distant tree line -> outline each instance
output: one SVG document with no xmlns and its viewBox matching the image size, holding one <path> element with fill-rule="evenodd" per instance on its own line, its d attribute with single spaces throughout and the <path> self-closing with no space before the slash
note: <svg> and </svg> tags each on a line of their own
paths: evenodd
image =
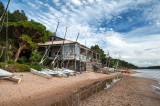
<svg viewBox="0 0 160 106">
<path fill-rule="evenodd" d="M 29 20 L 28 19 L 27 16 L 26 16 L 24 11 L 23 10 L 19 11 L 20 10 L 15 10 L 12 14 L 9 10 L 8 13 L 8 21 L 11 22 L 25 21 Z M 0 2 L 0 18 L 2 16 L 5 10 L 5 8 L 2 2 Z M 6 19 L 5 17 L 5 23 L 6 21 L 7 17 Z"/>
<path fill-rule="evenodd" d="M 150 66 L 148 67 L 139 67 L 142 69 L 160 69 L 160 66 Z"/>
<path fill-rule="evenodd" d="M 109 64 L 110 67 L 114 67 L 115 68 L 118 61 L 119 61 L 118 68 L 125 69 L 137 69 L 138 67 L 134 65 L 123 60 L 115 59 L 111 58 L 113 57 L 109 57 L 107 58 L 105 53 L 104 53 L 103 49 L 101 49 L 98 45 L 94 45 L 96 46 L 91 46 L 91 49 L 96 52 L 100 54 L 100 59 L 103 65 L 106 66 Z"/>
</svg>

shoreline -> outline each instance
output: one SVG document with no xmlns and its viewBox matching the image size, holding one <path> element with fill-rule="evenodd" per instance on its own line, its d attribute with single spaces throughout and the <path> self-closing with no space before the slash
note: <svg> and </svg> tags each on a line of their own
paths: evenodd
<svg viewBox="0 0 160 106">
<path fill-rule="evenodd" d="M 147 78 L 132 76 L 126 76 L 117 82 L 112 86 L 108 89 L 96 94 L 89 98 L 85 100 L 80 103 L 80 106 L 159 106 L 160 104 L 160 95 L 154 92 L 150 85 L 157 85 L 157 82 L 158 81 Z"/>
</svg>

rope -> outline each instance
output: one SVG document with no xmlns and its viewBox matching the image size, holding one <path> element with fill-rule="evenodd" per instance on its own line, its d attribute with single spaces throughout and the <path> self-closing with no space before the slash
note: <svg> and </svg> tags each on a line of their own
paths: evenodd
<svg viewBox="0 0 160 106">
<path fill-rule="evenodd" d="M 5 11 L 4 11 L 0 19 L 0 23 L 2 18 L 4 15 Z"/>
<path fill-rule="evenodd" d="M 48 58 L 47 54 L 51 46 L 49 45 L 47 49 L 46 50 L 46 51 L 43 56 L 39 64 L 41 65 L 42 68 L 44 64 L 44 61 Z M 60 22 L 58 22 L 57 27 L 55 33 L 56 34 L 58 27 Z M 52 46 L 53 44 L 53 38 L 52 40 Z M 46 57 L 45 58 L 45 56 L 46 56 Z"/>
</svg>

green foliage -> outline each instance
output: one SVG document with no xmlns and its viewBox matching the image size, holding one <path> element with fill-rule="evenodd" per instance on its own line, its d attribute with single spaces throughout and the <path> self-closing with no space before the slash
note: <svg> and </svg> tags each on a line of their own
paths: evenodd
<svg viewBox="0 0 160 106">
<path fill-rule="evenodd" d="M 8 38 L 10 39 L 8 39 L 9 44 L 13 43 L 13 39 Z"/>
<path fill-rule="evenodd" d="M 33 68 L 40 71 L 41 70 L 41 66 L 39 65 L 34 65 L 24 64 L 14 63 L 13 60 L 9 60 L 8 63 L 8 67 L 6 69 L 7 71 L 14 72 L 30 72 L 30 68 Z M 4 62 L 0 62 L 0 68 L 4 69 L 5 67 L 5 63 Z"/>
<path fill-rule="evenodd" d="M 137 69 L 138 67 L 134 65 L 123 60 L 114 59 L 111 57 L 108 58 L 109 61 L 110 59 L 110 65 L 108 60 L 107 65 L 108 63 L 109 65 L 109 67 L 115 67 L 116 64 L 119 60 L 119 63 L 118 68 L 123 69 L 129 69 L 127 68 L 132 69 Z M 101 48 L 97 45 L 93 46 L 92 45 L 91 49 L 96 52 L 100 54 L 100 59 L 102 63 L 102 64 L 106 65 L 106 61 L 107 61 L 106 55 L 102 49 L 99 49 Z M 95 59 L 95 56 L 94 57 Z"/>
<path fill-rule="evenodd" d="M 18 64 L 16 65 L 20 68 L 20 72 L 30 72 L 30 67 L 31 66 L 22 64 Z"/>
<path fill-rule="evenodd" d="M 34 64 L 32 65 L 30 65 L 30 67 L 36 70 L 40 71 L 42 69 L 40 65 Z"/>
<path fill-rule="evenodd" d="M 33 64 L 34 63 L 38 61 L 40 61 L 41 57 L 42 57 L 38 51 L 34 51 L 33 53 L 32 51 L 32 54 L 30 58 L 30 60 Z"/>
<path fill-rule="evenodd" d="M 2 62 L 0 62 L 0 68 L 3 69 L 5 68 L 5 64 Z"/>
<path fill-rule="evenodd" d="M 32 41 L 32 39 L 28 36 L 24 34 L 22 34 L 21 38 L 20 36 L 21 39 L 29 44 L 30 44 L 30 46 L 34 48 L 38 48 L 38 44 Z"/>
<path fill-rule="evenodd" d="M 0 19 L 2 15 L 4 11 L 5 11 L 4 6 L 2 2 L 0 2 Z"/>
<path fill-rule="evenodd" d="M 5 46 L 5 42 L 3 40 L 1 43 L 2 48 L 3 47 Z"/>
<path fill-rule="evenodd" d="M 106 60 L 106 56 L 103 50 L 104 49 L 102 49 L 97 45 L 93 46 L 91 46 L 91 49 L 96 52 L 100 54 L 100 59 L 103 64 L 105 64 L 107 59 Z M 95 54 L 94 57 L 95 59 Z"/>
<path fill-rule="evenodd" d="M 22 36 L 22 34 L 23 34 L 27 35 L 31 37 L 33 41 L 40 42 L 40 41 L 45 42 L 52 33 L 48 30 L 46 30 L 46 27 L 40 23 L 32 21 L 20 21 L 16 22 L 9 22 L 8 25 L 10 32 L 9 34 L 14 36 L 15 37 Z M 5 28 L 6 24 L 5 22 L 3 25 L 3 29 L 5 33 Z M 17 30 L 16 32 L 14 31 Z"/>
<path fill-rule="evenodd" d="M 23 64 L 27 61 L 26 57 L 23 56 L 17 60 L 18 63 Z"/>
<path fill-rule="evenodd" d="M 8 56 L 12 56 L 13 54 L 13 52 L 12 51 L 8 51 Z"/>
<path fill-rule="evenodd" d="M 9 59 L 11 60 L 8 60 L 8 64 L 14 64 L 14 63 L 13 59 Z"/>
<path fill-rule="evenodd" d="M 9 14 L 9 22 L 13 22 L 24 21 L 28 20 L 28 19 L 23 10 L 19 11 L 20 10 L 15 10 L 14 12 Z"/>
<path fill-rule="evenodd" d="M 8 13 L 8 18 L 9 22 L 15 22 L 28 20 L 28 19 L 23 10 L 19 11 L 20 10 L 16 10 L 12 13 L 11 14 L 9 10 Z M 5 8 L 2 2 L 0 2 L 0 17 L 1 17 L 5 10 Z M 6 22 L 6 19 L 5 20 Z"/>
</svg>

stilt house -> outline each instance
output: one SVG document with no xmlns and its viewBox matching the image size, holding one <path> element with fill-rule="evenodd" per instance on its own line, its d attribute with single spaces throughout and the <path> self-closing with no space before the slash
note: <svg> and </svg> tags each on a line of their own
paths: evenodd
<svg viewBox="0 0 160 106">
<path fill-rule="evenodd" d="M 47 42 L 43 43 L 38 43 L 39 47 L 38 51 L 43 54 L 44 54 L 48 46 L 50 46 L 50 48 L 48 52 L 48 56 L 50 61 L 50 64 L 58 54 L 57 63 L 55 64 L 55 68 L 58 64 L 59 67 L 61 67 L 60 65 L 63 61 L 63 65 L 66 69 L 67 68 L 77 71 L 93 71 L 101 67 L 100 56 L 101 55 L 95 52 L 89 48 L 77 42 L 65 39 L 55 36 L 51 36 L 48 40 Z M 59 53 L 58 52 L 61 47 L 61 49 Z"/>
</svg>

